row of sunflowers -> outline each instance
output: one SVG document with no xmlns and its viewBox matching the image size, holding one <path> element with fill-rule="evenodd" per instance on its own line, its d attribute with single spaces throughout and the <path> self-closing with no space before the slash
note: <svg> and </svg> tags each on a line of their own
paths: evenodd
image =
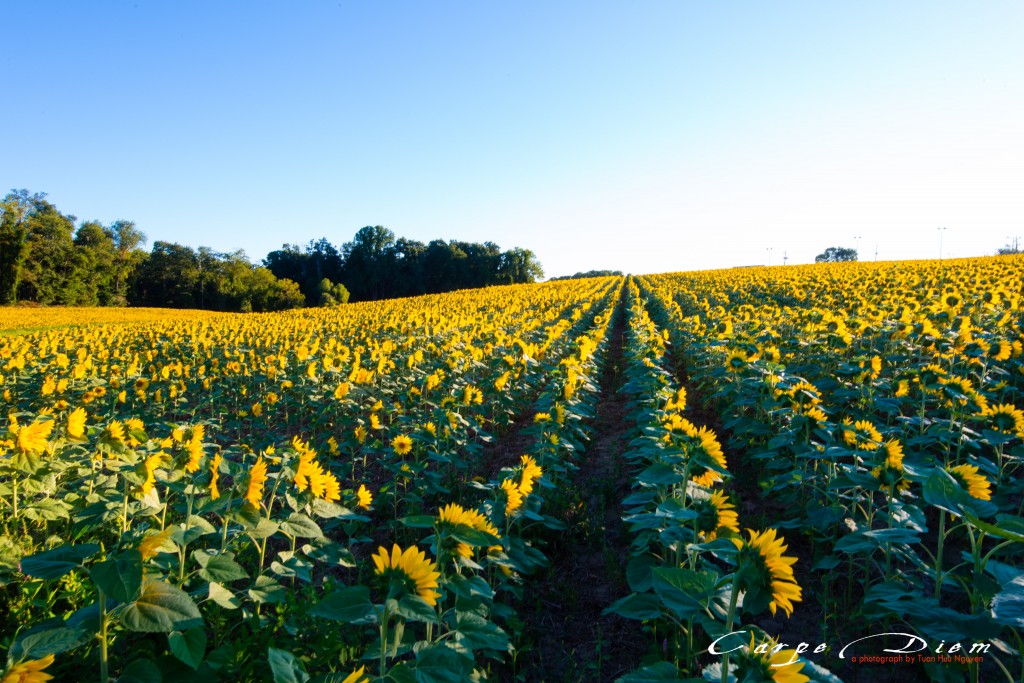
<svg viewBox="0 0 1024 683">
<path fill-rule="evenodd" d="M 773 681 L 804 683 L 812 673 L 818 680 L 830 680 L 830 672 L 780 643 L 756 625 L 754 618 L 765 612 L 789 616 L 803 597 L 792 568 L 798 559 L 788 553 L 784 538 L 773 528 L 740 532 L 740 521 L 733 495 L 725 487 L 733 478 L 717 433 L 706 425 L 696 425 L 687 406 L 687 391 L 673 374 L 666 335 L 649 316 L 636 283 L 629 282 L 629 309 L 624 390 L 630 399 L 634 436 L 625 455 L 634 473 L 632 490 L 622 503 L 631 538 L 630 558 L 626 571 L 631 593 L 612 604 L 607 611 L 642 622 L 652 641 L 651 655 L 639 669 L 621 679 L 625 683 L 654 680 Z"/>
<path fill-rule="evenodd" d="M 0 589 L 5 605 L 0 644 L 7 652 L 3 682 L 87 678 L 130 681 L 279 680 L 326 681 L 483 679 L 510 651 L 508 630 L 524 576 L 546 561 L 530 540 L 532 527 L 559 525 L 542 511 L 542 490 L 572 468 L 572 454 L 582 450 L 582 420 L 597 399 L 592 377 L 621 280 L 610 278 L 469 292 L 299 312 L 191 318 L 104 325 L 59 327 L 0 339 L 0 385 L 8 424 L 0 446 Z M 507 464 L 488 456 L 487 446 L 529 411 L 535 412 L 536 447 Z"/>
<path fill-rule="evenodd" d="M 1024 643 L 1024 379 L 1024 257 L 999 257 L 936 262 L 839 264 L 670 274 L 639 278 L 639 289 L 673 351 L 675 365 L 722 423 L 731 463 L 745 472 L 744 497 L 805 553 L 797 566 L 813 587 L 802 603 L 830 651 L 818 656 L 842 673 L 864 673 L 838 658 L 841 645 L 887 633 L 907 634 L 872 647 L 913 651 L 912 664 L 876 674 L 934 680 L 1021 680 Z"/>
</svg>

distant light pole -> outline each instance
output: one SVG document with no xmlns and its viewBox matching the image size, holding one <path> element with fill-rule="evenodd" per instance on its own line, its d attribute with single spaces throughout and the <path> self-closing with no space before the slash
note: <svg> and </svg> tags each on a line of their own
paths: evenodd
<svg viewBox="0 0 1024 683">
<path fill-rule="evenodd" d="M 938 227 L 939 237 L 939 260 L 942 260 L 943 256 L 943 235 L 947 228 L 945 227 Z"/>
<path fill-rule="evenodd" d="M 861 238 L 861 236 L 854 236 L 853 238 L 855 242 L 855 248 L 856 256 L 857 256 L 855 260 L 859 260 L 859 246 Z"/>
<path fill-rule="evenodd" d="M 766 248 L 768 256 L 768 261 L 767 265 L 771 267 L 771 255 L 772 249 L 773 248 L 770 247 Z"/>
</svg>

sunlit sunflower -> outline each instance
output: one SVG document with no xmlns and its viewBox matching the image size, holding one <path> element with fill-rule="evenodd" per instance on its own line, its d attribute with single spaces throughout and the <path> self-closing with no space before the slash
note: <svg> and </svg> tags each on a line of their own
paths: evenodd
<svg viewBox="0 0 1024 683">
<path fill-rule="evenodd" d="M 413 444 L 412 439 L 406 435 L 399 435 L 392 440 L 392 446 L 393 450 L 397 455 L 402 456 L 406 455 L 412 450 Z"/>
<path fill-rule="evenodd" d="M 267 481 L 267 465 L 262 456 L 260 456 L 250 470 L 249 475 L 249 481 L 244 499 L 257 509 L 261 506 L 263 495 L 265 482 Z"/>
<path fill-rule="evenodd" d="M 46 449 L 47 445 L 47 440 L 54 427 L 55 423 L 53 420 L 42 420 L 17 429 L 17 447 L 20 452 L 25 454 L 34 453 L 40 453 Z"/>
<path fill-rule="evenodd" d="M 412 545 L 404 551 L 395 543 L 390 553 L 383 547 L 379 547 L 378 553 L 371 556 L 376 568 L 375 573 L 389 580 L 392 587 L 397 586 L 411 593 L 415 593 L 429 605 L 435 606 L 440 595 L 436 590 L 440 574 L 436 569 L 436 564 L 426 559 L 425 553 Z"/>
<path fill-rule="evenodd" d="M 948 471 L 954 478 L 971 496 L 980 500 L 991 500 L 991 484 L 985 476 L 979 473 L 979 468 L 973 465 L 965 464 L 950 468 Z"/>
<path fill-rule="evenodd" d="M 213 458 L 210 464 L 211 479 L 209 488 L 211 500 L 216 500 L 220 495 L 218 488 L 218 482 L 220 467 L 222 460 L 222 455 L 218 452 Z"/>
<path fill-rule="evenodd" d="M 1024 437 L 1024 412 L 1012 404 L 1007 403 L 991 407 L 982 414 L 989 418 L 994 429 L 1000 432 L 1008 434 L 1016 434 L 1017 436 Z"/>
<path fill-rule="evenodd" d="M 745 352 L 738 350 L 730 351 L 725 360 L 725 368 L 727 372 L 734 373 L 742 372 L 746 368 L 749 358 Z"/>
<path fill-rule="evenodd" d="M 366 668 L 367 667 L 363 666 L 348 675 L 347 677 L 343 679 L 342 683 L 370 683 L 371 679 L 365 672 Z"/>
<path fill-rule="evenodd" d="M 714 432 L 705 426 L 701 426 L 694 436 L 700 451 L 723 469 L 727 468 L 725 456 Z M 719 472 L 705 467 L 698 462 L 691 465 L 690 474 L 691 481 L 701 486 L 708 487 L 723 480 Z"/>
<path fill-rule="evenodd" d="M 359 507 L 364 509 L 368 509 L 372 503 L 373 497 L 368 488 L 361 483 L 356 493 Z"/>
<path fill-rule="evenodd" d="M 439 526 L 453 526 L 461 524 L 497 537 L 499 532 L 489 520 L 479 512 L 474 510 L 467 510 L 457 504 L 452 503 L 439 510 L 438 517 Z M 472 555 L 472 547 L 465 543 L 456 541 L 453 548 L 453 552 L 461 557 L 468 558 Z"/>
<path fill-rule="evenodd" d="M 80 407 L 70 413 L 68 417 L 67 430 L 68 435 L 74 438 L 80 438 L 84 436 L 85 432 L 85 425 L 87 414 L 84 408 Z"/>
<path fill-rule="evenodd" d="M 853 422 L 848 418 L 843 420 L 842 427 L 843 439 L 847 445 L 858 450 L 867 451 L 872 451 L 876 450 L 881 446 L 882 440 L 882 435 L 874 425 L 868 420 L 860 420 Z"/>
<path fill-rule="evenodd" d="M 793 602 L 802 600 L 802 589 L 796 582 L 792 567 L 798 560 L 794 557 L 788 557 L 783 554 L 788 547 L 774 529 L 758 532 L 748 529 L 749 538 L 745 541 L 737 538 L 731 539 L 738 549 L 737 562 L 737 578 L 739 589 L 757 593 L 770 592 L 772 599 L 768 605 L 773 616 L 780 607 L 789 617 L 793 610 Z"/>
<path fill-rule="evenodd" d="M 53 676 L 42 671 L 54 662 L 54 655 L 50 654 L 40 659 L 25 661 L 13 665 L 5 673 L 0 683 L 43 683 L 53 679 Z"/>
<path fill-rule="evenodd" d="M 506 514 L 512 514 L 521 507 L 523 500 L 523 495 L 514 481 L 510 479 L 504 479 L 501 484 L 501 490 L 505 493 L 506 499 Z"/>
</svg>

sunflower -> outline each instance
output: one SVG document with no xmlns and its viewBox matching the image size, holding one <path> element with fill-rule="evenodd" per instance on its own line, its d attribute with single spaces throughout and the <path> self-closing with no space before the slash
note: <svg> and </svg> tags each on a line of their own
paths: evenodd
<svg viewBox="0 0 1024 683">
<path fill-rule="evenodd" d="M 723 469 L 728 467 L 721 447 L 714 432 L 703 425 L 692 436 L 697 442 L 696 447 Z M 717 482 L 721 482 L 722 478 L 719 472 L 705 467 L 698 462 L 691 465 L 691 480 L 698 485 L 708 488 Z"/>
<path fill-rule="evenodd" d="M 402 456 L 407 455 L 412 449 L 413 443 L 410 437 L 406 435 L 399 435 L 392 440 L 392 446 L 393 450 L 397 455 Z"/>
<path fill-rule="evenodd" d="M 50 654 L 40 659 L 27 661 L 15 664 L 7 670 L 2 679 L 0 679 L 0 683 L 44 683 L 47 681 L 52 680 L 53 676 L 42 671 L 54 662 L 54 655 Z"/>
<path fill-rule="evenodd" d="M 267 465 L 262 456 L 260 456 L 250 470 L 249 475 L 249 481 L 244 499 L 257 509 L 261 506 L 263 496 L 264 486 L 267 479 Z"/>
<path fill-rule="evenodd" d="M 440 595 L 436 590 L 440 574 L 436 569 L 436 564 L 426 559 L 425 553 L 412 545 L 404 551 L 395 543 L 390 553 L 383 547 L 379 547 L 378 553 L 371 556 L 376 568 L 375 573 L 384 577 L 390 581 L 392 592 L 397 588 L 415 593 L 429 605 L 435 606 Z"/>
<path fill-rule="evenodd" d="M 1017 408 L 1012 404 L 1001 404 L 984 411 L 983 416 L 990 418 L 992 426 L 998 431 L 1007 434 L 1016 434 L 1017 436 L 1024 437 L 1024 411 Z"/>
<path fill-rule="evenodd" d="M 751 599 L 767 592 L 771 597 L 767 605 L 774 617 L 779 606 L 789 617 L 793 610 L 793 602 L 802 600 L 802 589 L 796 582 L 792 567 L 798 560 L 794 557 L 788 557 L 783 554 L 788 547 L 774 529 L 758 532 L 748 529 L 749 538 L 745 541 L 737 538 L 731 539 L 738 549 L 737 562 L 737 580 L 738 588 L 747 591 L 746 606 Z"/>
<path fill-rule="evenodd" d="M 738 515 L 734 506 L 722 492 L 715 491 L 708 498 L 695 502 L 694 509 L 698 512 L 697 525 L 698 530 L 703 533 L 705 542 L 715 540 L 720 534 L 730 531 L 738 534 L 740 530 L 738 526 Z"/>
<path fill-rule="evenodd" d="M 343 679 L 342 683 L 368 683 L 372 680 L 365 672 L 366 667 L 363 666 L 356 670 Z"/>
<path fill-rule="evenodd" d="M 213 457 L 210 465 L 211 479 L 209 487 L 211 500 L 216 500 L 220 495 L 218 488 L 218 480 L 220 467 L 222 460 L 220 452 Z"/>
<path fill-rule="evenodd" d="M 372 493 L 367 488 L 364 484 L 360 484 L 359 488 L 356 493 L 358 501 L 358 507 L 365 509 L 368 509 L 372 503 L 373 499 Z"/>
<path fill-rule="evenodd" d="M 451 503 L 439 510 L 438 517 L 439 526 L 453 526 L 461 524 L 495 536 L 499 535 L 498 529 L 482 514 L 474 510 L 467 510 L 455 503 Z M 468 558 L 472 556 L 472 549 L 470 545 L 456 540 L 453 552 L 461 557 Z"/>
<path fill-rule="evenodd" d="M 506 513 L 511 514 L 521 507 L 523 500 L 523 495 L 515 482 L 510 479 L 504 479 L 501 484 L 501 490 L 504 491 L 506 498 Z"/>
<path fill-rule="evenodd" d="M 746 368 L 749 358 L 745 352 L 739 350 L 735 350 L 728 353 L 724 364 L 727 372 L 734 373 L 742 372 Z"/>
<path fill-rule="evenodd" d="M 87 415 L 84 408 L 80 407 L 70 413 L 68 417 L 67 430 L 68 435 L 76 439 L 84 436 L 85 432 L 85 424 Z"/>
<path fill-rule="evenodd" d="M 521 460 L 522 467 L 518 489 L 524 497 L 532 493 L 534 481 L 544 475 L 543 471 L 532 456 L 526 455 L 522 455 Z"/>
<path fill-rule="evenodd" d="M 872 451 L 876 450 L 881 446 L 882 436 L 876 427 L 869 420 L 860 420 L 853 422 L 848 418 L 843 420 L 842 426 L 843 438 L 846 444 L 858 450 L 867 451 Z"/>
<path fill-rule="evenodd" d="M 189 454 L 189 458 L 185 466 L 186 472 L 193 473 L 199 470 L 199 464 L 203 454 L 203 439 L 205 435 L 205 429 L 204 425 L 197 425 L 191 429 L 191 435 L 185 447 Z"/>
<path fill-rule="evenodd" d="M 17 445 L 20 452 L 25 454 L 34 453 L 40 453 L 46 449 L 47 445 L 47 440 L 55 424 L 53 420 L 44 420 L 19 428 L 17 432 Z"/>
<path fill-rule="evenodd" d="M 735 672 L 736 680 L 748 682 L 806 683 L 812 679 L 800 672 L 805 664 L 799 660 L 795 649 L 781 649 L 776 640 L 768 639 L 755 647 L 754 637 L 752 633 L 750 647 L 738 652 Z"/>
<path fill-rule="evenodd" d="M 991 484 L 985 476 L 979 473 L 979 468 L 973 465 L 965 464 L 950 468 L 948 471 L 954 478 L 972 497 L 986 501 L 991 499 Z"/>
</svg>

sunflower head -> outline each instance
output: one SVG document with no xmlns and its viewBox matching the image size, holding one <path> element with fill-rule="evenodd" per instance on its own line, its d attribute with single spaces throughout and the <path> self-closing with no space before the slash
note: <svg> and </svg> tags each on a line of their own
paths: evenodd
<svg viewBox="0 0 1024 683">
<path fill-rule="evenodd" d="M 412 450 L 413 444 L 412 439 L 406 435 L 399 435 L 392 440 L 392 447 L 395 453 L 400 456 L 406 455 Z"/>
<path fill-rule="evenodd" d="M 696 501 L 693 507 L 699 515 L 696 521 L 698 532 L 703 534 L 704 541 L 713 541 L 721 535 L 727 535 L 731 533 L 739 534 L 738 516 L 734 506 L 722 492 L 716 490 L 708 498 Z"/>
<path fill-rule="evenodd" d="M 788 547 L 774 529 L 759 532 L 747 529 L 749 537 L 746 541 L 736 538 L 732 539 L 738 550 L 735 580 L 737 589 L 746 591 L 743 608 L 750 613 L 758 613 L 767 606 L 774 616 L 780 606 L 788 617 L 793 613 L 793 602 L 802 600 L 802 590 L 795 580 L 792 566 L 797 562 L 797 558 L 783 555 Z"/>
<path fill-rule="evenodd" d="M 809 677 L 801 673 L 804 663 L 799 660 L 795 649 L 785 649 L 775 639 L 766 639 L 755 645 L 754 635 L 751 634 L 750 646 L 738 652 L 734 672 L 736 680 L 745 682 L 804 683 L 811 681 Z"/>
<path fill-rule="evenodd" d="M 965 464 L 950 468 L 949 472 L 958 483 L 973 497 L 978 499 L 987 501 L 991 499 L 991 484 L 987 478 L 979 472 L 979 468 L 973 465 Z"/>
<path fill-rule="evenodd" d="M 375 574 L 387 581 L 388 597 L 397 599 L 406 594 L 414 594 L 424 600 L 428 605 L 435 606 L 440 593 L 436 590 L 440 575 L 434 562 L 427 560 L 425 553 L 413 546 L 403 550 L 395 543 L 390 553 L 383 547 L 379 547 L 378 552 L 372 556 L 375 567 Z"/>
</svg>

